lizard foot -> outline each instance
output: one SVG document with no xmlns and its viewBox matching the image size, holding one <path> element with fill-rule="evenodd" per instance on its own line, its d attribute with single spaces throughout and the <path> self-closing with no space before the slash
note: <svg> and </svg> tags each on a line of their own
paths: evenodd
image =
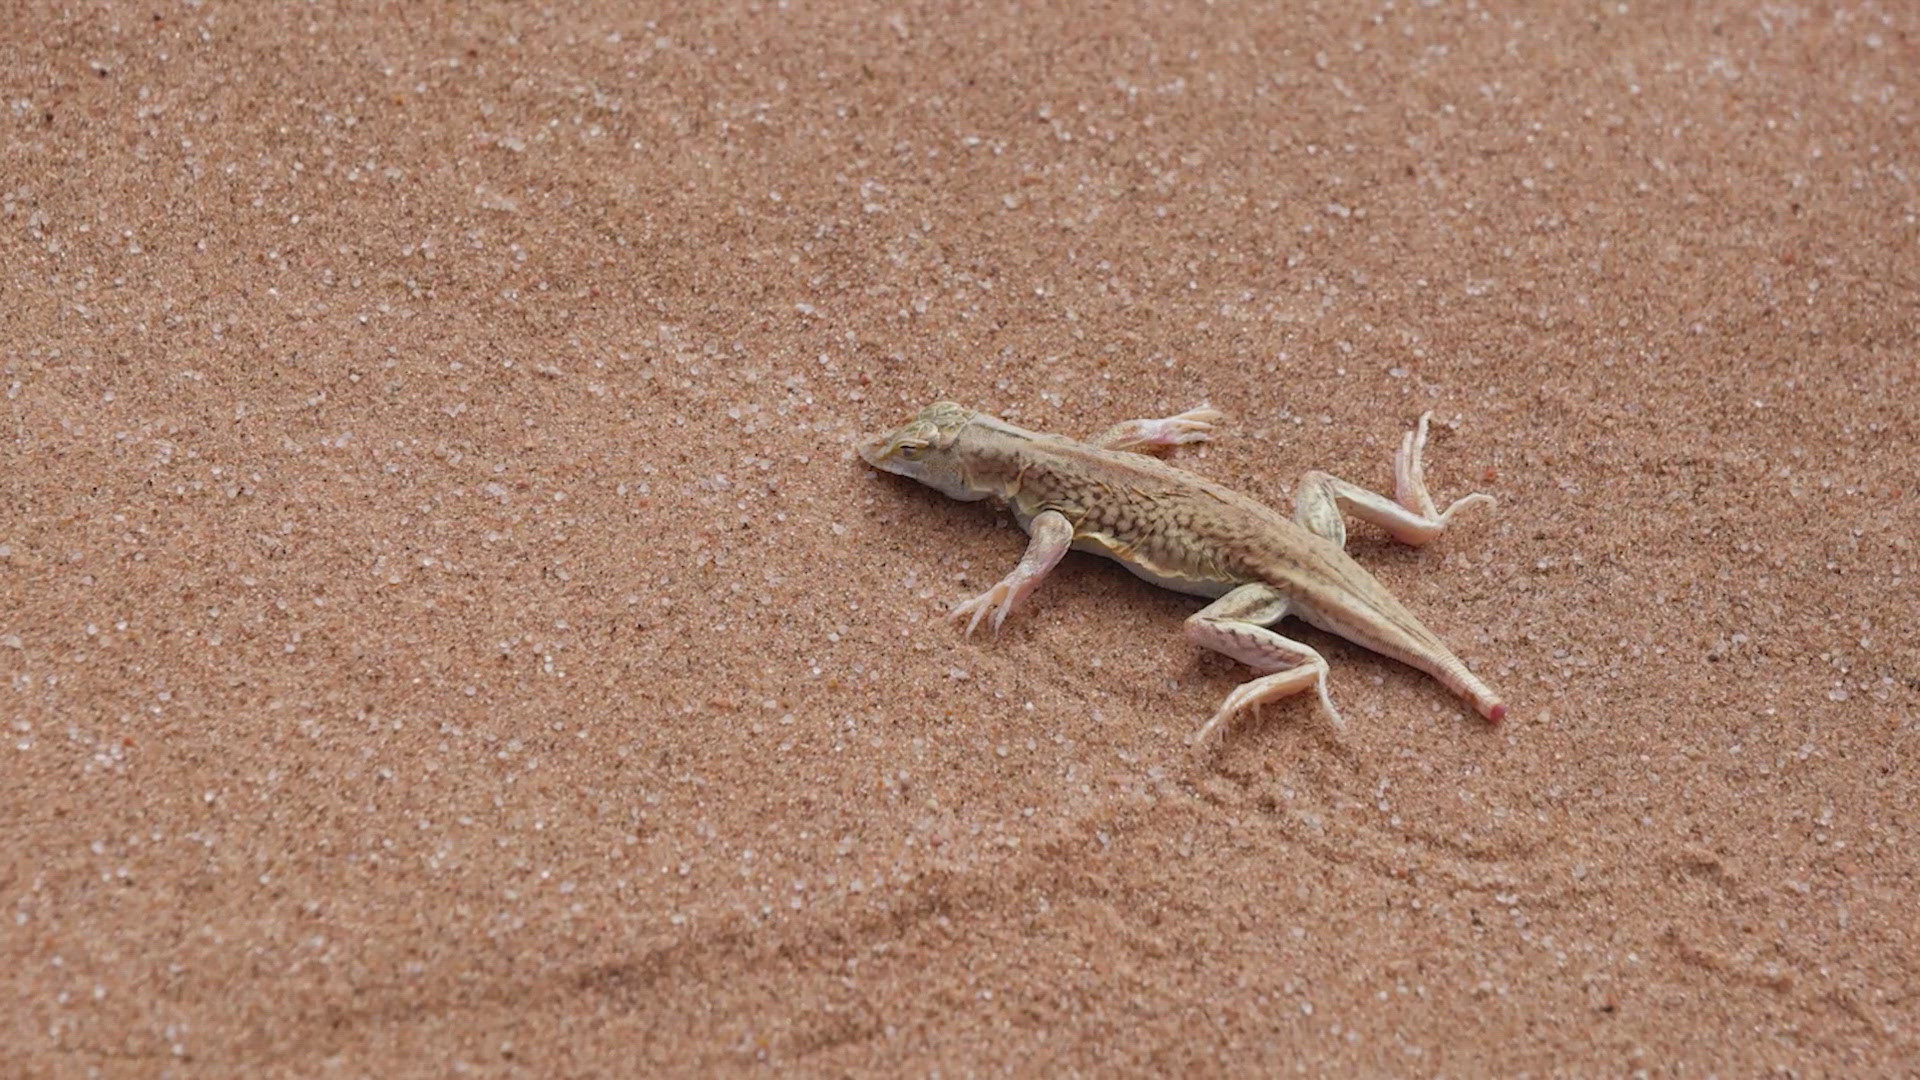
<svg viewBox="0 0 1920 1080">
<path fill-rule="evenodd" d="M 1295 667 L 1251 680 L 1241 685 L 1228 695 L 1214 715 L 1189 739 L 1190 744 L 1201 748 L 1214 740 L 1224 723 L 1240 712 L 1312 687 L 1335 729 L 1343 734 L 1346 730 L 1343 718 L 1332 702 L 1326 688 L 1327 663 L 1316 654 L 1311 659 Z"/>
<path fill-rule="evenodd" d="M 997 633 L 1019 597 L 1017 591 L 1006 580 L 1002 580 L 986 591 L 956 605 L 948 614 L 949 619 L 969 618 L 964 632 L 970 636 L 983 620 L 991 614 L 991 626 Z"/>
<path fill-rule="evenodd" d="M 1149 453 L 1153 451 L 1209 440 L 1216 423 L 1224 419 L 1224 413 L 1204 405 L 1170 417 L 1131 420 L 1120 423 L 1093 440 L 1093 444 L 1104 449 Z"/>
<path fill-rule="evenodd" d="M 1428 436 L 1431 415 L 1431 411 L 1421 415 L 1415 430 L 1407 432 L 1395 457 L 1395 496 L 1399 505 L 1435 526 L 1435 533 L 1443 529 L 1457 511 L 1479 504 L 1495 505 L 1494 497 L 1481 493 L 1473 493 L 1456 500 L 1443 512 L 1437 509 L 1424 478 L 1423 455 Z"/>
</svg>

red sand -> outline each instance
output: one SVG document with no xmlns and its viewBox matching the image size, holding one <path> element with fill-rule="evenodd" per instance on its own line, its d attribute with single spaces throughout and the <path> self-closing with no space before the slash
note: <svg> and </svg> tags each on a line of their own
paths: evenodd
<svg viewBox="0 0 1920 1080">
<path fill-rule="evenodd" d="M 1916 534 L 1920 532 L 1920 10 L 1908 5 L 1090 5 L 1025 16 L 1007 5 L 693 5 L 644 23 L 626 7 L 358 8 L 161 4 L 16 9 L 0 60 L 0 414 L 7 436 L 0 543 L 5 1073 L 43 1076 L 711 1073 L 775 1065 L 814 1073 L 1503 1074 L 1874 1074 L 1911 1067 L 1920 1031 L 1916 887 Z M 1439 413 L 1428 476 L 1443 499 L 1481 488 L 1502 500 L 1418 553 L 1358 527 L 1352 549 L 1511 702 L 1495 729 L 1420 674 L 1322 635 L 1346 740 L 1303 697 L 1235 727 L 1215 760 L 1190 760 L 1183 740 L 1248 671 L 1182 642 L 1191 601 L 1074 555 L 997 637 L 962 638 L 939 615 L 1010 568 L 1022 543 L 1001 516 L 863 468 L 850 444 L 942 396 L 1070 434 L 1210 401 L 1236 418 L 1189 466 L 1281 505 L 1308 467 L 1384 487 L 1391 447 L 1422 409 Z"/>
</svg>

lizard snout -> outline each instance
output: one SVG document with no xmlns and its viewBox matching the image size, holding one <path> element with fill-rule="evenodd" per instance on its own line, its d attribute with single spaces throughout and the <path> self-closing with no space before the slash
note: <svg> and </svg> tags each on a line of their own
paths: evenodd
<svg viewBox="0 0 1920 1080">
<path fill-rule="evenodd" d="M 889 439 L 885 436 L 877 436 L 864 439 L 857 444 L 856 449 L 861 458 L 870 465 L 877 467 L 882 467 L 882 461 Z"/>
</svg>

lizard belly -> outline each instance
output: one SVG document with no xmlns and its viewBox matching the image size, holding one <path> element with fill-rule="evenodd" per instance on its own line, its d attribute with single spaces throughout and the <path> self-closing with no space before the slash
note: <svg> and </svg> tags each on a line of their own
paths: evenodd
<svg viewBox="0 0 1920 1080">
<path fill-rule="evenodd" d="M 1191 568 L 1165 564 L 1145 556 L 1140 552 L 1115 545 L 1110 539 L 1096 535 L 1077 538 L 1072 545 L 1073 549 L 1100 555 L 1118 562 L 1138 577 L 1157 586 L 1185 594 L 1218 599 L 1239 583 L 1210 574 L 1198 572 Z"/>
<path fill-rule="evenodd" d="M 1212 569 L 1180 565 L 1178 560 L 1161 558 L 1141 549 L 1141 545 L 1126 543 L 1103 532 L 1079 532 L 1071 545 L 1072 549 L 1097 555 L 1119 562 L 1135 575 L 1157 586 L 1184 594 L 1212 598 L 1222 596 L 1244 582 L 1231 579 Z M 1031 533 L 1031 524 L 1035 511 L 1016 500 L 1009 500 L 1009 507 L 1022 530 Z"/>
</svg>

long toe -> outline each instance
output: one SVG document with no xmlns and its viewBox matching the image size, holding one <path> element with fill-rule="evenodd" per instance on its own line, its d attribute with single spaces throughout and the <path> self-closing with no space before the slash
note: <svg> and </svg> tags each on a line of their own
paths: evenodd
<svg viewBox="0 0 1920 1080">
<path fill-rule="evenodd" d="M 1329 718 L 1334 728 L 1344 733 L 1346 729 L 1346 725 L 1340 712 L 1333 704 L 1323 684 L 1319 688 L 1319 699 Z"/>
</svg>

